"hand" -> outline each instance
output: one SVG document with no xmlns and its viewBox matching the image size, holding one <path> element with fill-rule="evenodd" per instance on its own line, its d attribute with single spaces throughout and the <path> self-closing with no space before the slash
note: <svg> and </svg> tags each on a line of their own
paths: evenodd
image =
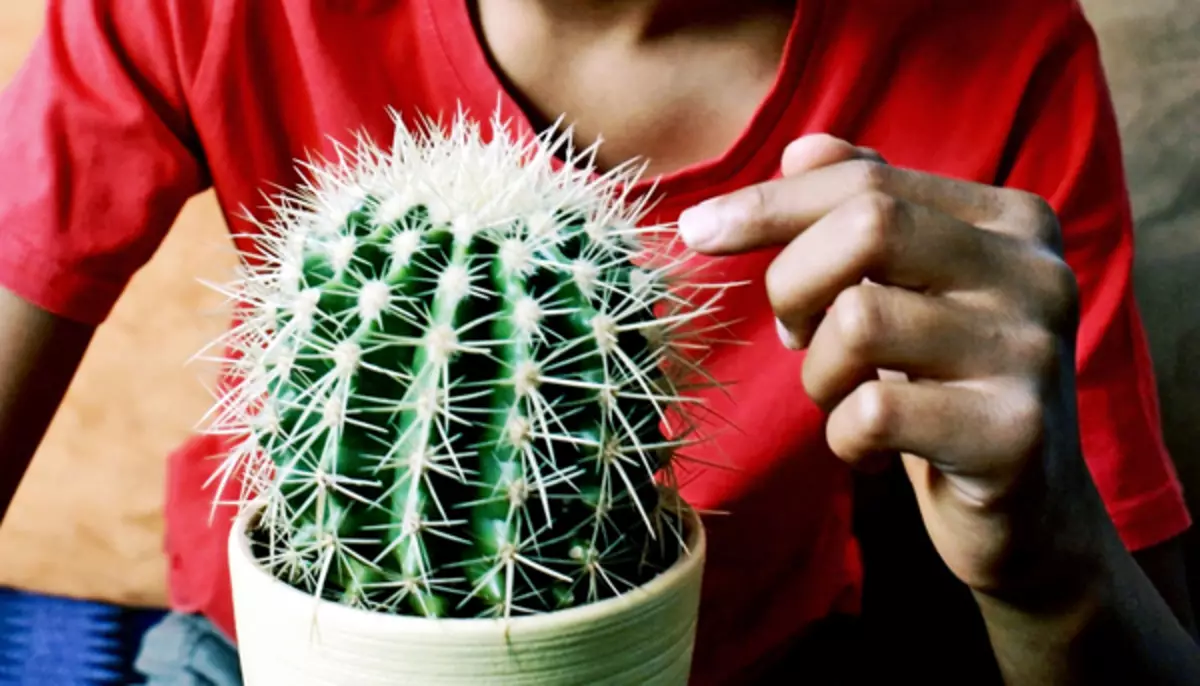
<svg viewBox="0 0 1200 686">
<path fill-rule="evenodd" d="M 783 155 L 783 178 L 746 188 L 688 210 L 680 219 L 681 234 L 692 249 L 715 256 L 774 246 L 783 247 L 766 274 L 766 288 L 785 346 L 808 349 L 801 372 L 805 392 L 828 414 L 827 441 L 835 454 L 855 467 L 869 469 L 900 452 L 933 544 L 955 575 L 977 592 L 1004 594 L 1046 585 L 1049 574 L 1071 573 L 1076 562 L 1095 558 L 1092 531 L 1105 515 L 1080 457 L 1074 413 L 1073 350 L 1077 295 L 1073 274 L 1060 255 L 1059 223 L 1047 203 L 1031 194 L 949 179 L 889 166 L 873 153 L 823 135 L 797 140 Z"/>
</svg>

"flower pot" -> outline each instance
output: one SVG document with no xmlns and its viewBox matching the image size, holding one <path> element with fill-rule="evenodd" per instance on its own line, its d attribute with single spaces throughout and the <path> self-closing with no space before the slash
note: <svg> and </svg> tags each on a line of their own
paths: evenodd
<svg viewBox="0 0 1200 686">
<path fill-rule="evenodd" d="M 249 509 L 236 520 L 229 541 L 229 557 L 240 657 L 246 686 L 316 685 L 345 686 L 460 685 L 465 686 L 504 685 L 673 686 L 687 684 L 692 658 L 706 545 L 703 527 L 693 511 L 687 510 L 688 551 L 675 565 L 642 587 L 615 598 L 551 613 L 500 619 L 435 619 L 370 612 L 318 599 L 271 576 L 252 555 L 246 531 L 258 511 Z"/>
</svg>

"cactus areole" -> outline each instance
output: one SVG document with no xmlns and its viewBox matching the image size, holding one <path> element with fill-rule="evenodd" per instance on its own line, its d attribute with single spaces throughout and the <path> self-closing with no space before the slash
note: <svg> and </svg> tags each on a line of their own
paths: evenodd
<svg viewBox="0 0 1200 686">
<path fill-rule="evenodd" d="M 545 613 L 619 596 L 653 578 L 688 552 L 670 464 L 689 435 L 688 390 L 700 377 L 695 358 L 722 287 L 683 283 L 681 255 L 646 235 L 671 235 L 660 226 L 640 226 L 648 201 L 628 195 L 639 170 L 629 164 L 600 175 L 593 169 L 594 147 L 576 155 L 569 146 L 569 131 L 519 139 L 496 119 L 485 129 L 460 114 L 450 125 L 397 126 L 392 146 L 386 150 L 361 137 L 335 160 L 306 165 L 303 185 L 268 199 L 269 219 L 258 221 L 239 278 L 228 291 L 245 314 L 221 344 L 237 379 L 212 410 L 210 430 L 237 438 L 217 478 L 242 484 L 243 502 L 262 509 L 248 533 L 257 562 L 277 579 L 323 599 L 371 611 L 432 617 L 480 618 Z"/>
</svg>

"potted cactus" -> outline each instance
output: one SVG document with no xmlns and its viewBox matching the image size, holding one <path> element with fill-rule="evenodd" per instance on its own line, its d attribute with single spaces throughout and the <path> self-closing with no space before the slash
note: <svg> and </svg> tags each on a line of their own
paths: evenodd
<svg viewBox="0 0 1200 686">
<path fill-rule="evenodd" d="M 302 185 L 271 198 L 231 293 L 244 314 L 221 342 L 238 380 L 216 403 L 209 430 L 240 437 L 217 476 L 240 483 L 244 494 L 228 546 L 241 658 L 246 684 L 686 684 L 691 658 L 706 546 L 700 519 L 677 495 L 670 466 L 690 432 L 687 385 L 702 380 L 696 357 L 723 287 L 684 275 L 685 258 L 659 226 L 640 226 L 647 205 L 626 193 L 640 172 L 631 164 L 597 175 L 593 147 L 577 155 L 569 147 L 569 129 L 521 139 L 495 118 L 486 129 L 460 113 L 449 126 L 396 124 L 396 137 L 386 151 L 362 136 L 333 163 L 309 164 Z"/>
</svg>

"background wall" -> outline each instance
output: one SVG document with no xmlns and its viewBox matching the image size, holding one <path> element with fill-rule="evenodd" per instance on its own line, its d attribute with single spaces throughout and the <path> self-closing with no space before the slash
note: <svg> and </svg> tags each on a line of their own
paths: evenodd
<svg viewBox="0 0 1200 686">
<path fill-rule="evenodd" d="M 189 204 L 158 254 L 137 278 L 96 340 L 0 532 L 0 585 L 134 604 L 159 605 L 164 599 L 160 512 L 165 455 L 180 442 L 210 402 L 198 379 L 203 367 L 184 368 L 181 362 L 222 329 L 225 317 L 203 315 L 219 305 L 219 299 L 195 282 L 194 275 L 222 281 L 233 267 L 214 200 L 206 194 Z M 1122 127 L 1131 186 L 1139 227 L 1138 288 L 1158 370 L 1167 438 L 1200 518 L 1200 40 L 1200 3 L 1193 0 L 1083 0 L 1100 36 Z M 0 87 L 14 74 L 41 25 L 42 1 L 11 0 L 0 5 Z M 1193 570 L 1200 570 L 1200 534 L 1193 534 Z"/>
<path fill-rule="evenodd" d="M 1200 3 L 1195 0 L 1084 0 L 1083 5 L 1097 28 L 1121 125 L 1126 163 L 1138 227 L 1136 286 L 1154 356 L 1162 405 L 1165 435 L 1185 486 L 1194 517 L 1200 522 L 1200 37 Z M 1197 525 L 1189 535 L 1189 559 L 1193 580 L 1193 599 L 1200 610 L 1200 529 Z"/>
</svg>

